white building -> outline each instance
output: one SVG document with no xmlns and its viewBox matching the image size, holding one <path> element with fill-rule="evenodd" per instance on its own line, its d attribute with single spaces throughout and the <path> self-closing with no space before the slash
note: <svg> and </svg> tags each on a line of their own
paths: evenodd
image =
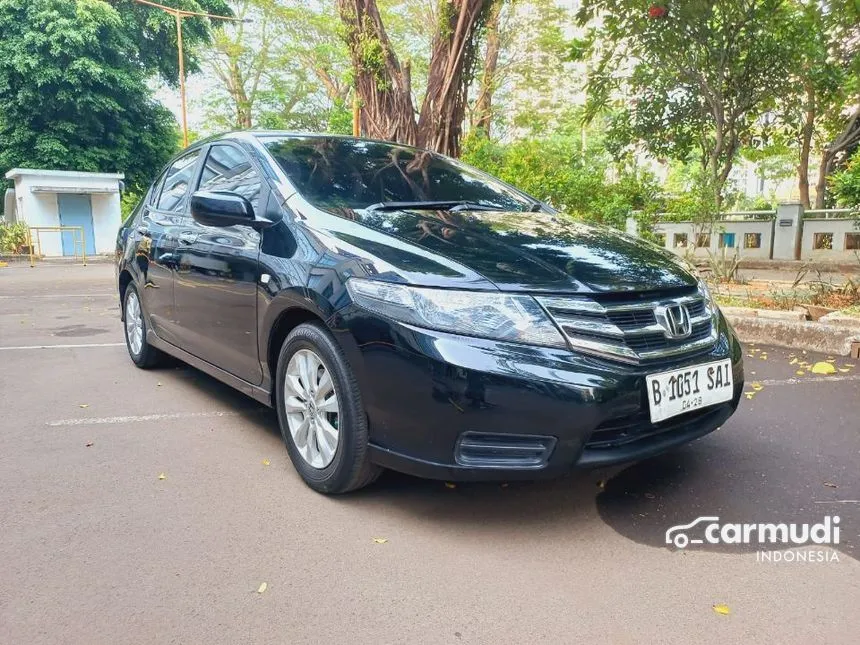
<svg viewBox="0 0 860 645">
<path fill-rule="evenodd" d="M 118 228 L 121 224 L 120 193 L 122 174 L 14 168 L 5 174 L 6 178 L 14 181 L 15 209 L 12 213 L 6 212 L 6 221 L 21 221 L 32 227 L 56 227 L 63 226 L 78 227 L 82 229 L 87 255 L 113 252 Z M 39 233 L 42 255 L 49 256 L 75 255 L 75 234 L 71 232 L 46 232 Z"/>
</svg>

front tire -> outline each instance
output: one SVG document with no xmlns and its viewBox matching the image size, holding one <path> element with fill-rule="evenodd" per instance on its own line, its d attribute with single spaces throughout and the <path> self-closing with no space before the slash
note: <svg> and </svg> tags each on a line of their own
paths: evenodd
<svg viewBox="0 0 860 645">
<path fill-rule="evenodd" d="M 276 405 L 281 432 L 294 466 L 307 485 L 318 492 L 329 494 L 340 494 L 361 488 L 375 481 L 381 470 L 369 461 L 367 420 L 355 377 L 335 341 L 321 324 L 305 322 L 291 331 L 281 348 L 277 364 Z"/>
<path fill-rule="evenodd" d="M 159 350 L 149 344 L 146 338 L 147 327 L 145 315 L 137 288 L 133 283 L 128 285 L 124 294 L 123 307 L 124 332 L 127 348 L 132 361 L 139 367 L 145 369 L 154 367 L 161 362 L 163 355 Z"/>
</svg>

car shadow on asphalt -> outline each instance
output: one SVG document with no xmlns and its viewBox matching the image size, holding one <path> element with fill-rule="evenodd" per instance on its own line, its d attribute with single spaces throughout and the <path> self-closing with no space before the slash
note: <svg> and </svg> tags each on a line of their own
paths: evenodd
<svg viewBox="0 0 860 645">
<path fill-rule="evenodd" d="M 838 515 L 841 510 L 802 502 L 805 496 L 797 488 L 796 479 L 777 470 L 745 470 L 726 442 L 716 437 L 711 437 L 660 456 L 631 465 L 610 479 L 596 499 L 598 513 L 604 522 L 620 534 L 638 543 L 677 550 L 675 546 L 667 543 L 667 531 L 672 527 L 688 525 L 700 517 L 718 517 L 721 524 L 732 523 L 821 523 L 826 514 Z M 691 550 L 730 553 L 745 553 L 793 548 L 794 544 L 761 544 L 755 538 L 752 544 L 704 543 L 687 546 Z M 857 537 L 842 512 L 839 551 L 856 558 Z M 702 539 L 707 521 L 685 531 L 691 540 Z M 802 546 L 821 548 L 810 543 Z"/>
<path fill-rule="evenodd" d="M 842 514 L 840 552 L 857 558 L 856 508 L 816 505 L 805 483 L 798 478 L 790 448 L 768 444 L 766 452 L 729 436 L 733 431 L 742 433 L 743 429 L 725 427 L 723 431 L 654 458 L 630 465 L 593 471 L 574 471 L 560 478 L 545 480 L 454 484 L 387 471 L 370 487 L 332 500 L 374 512 L 401 513 L 466 533 L 482 534 L 502 527 L 525 531 L 542 538 L 583 533 L 598 519 L 618 534 L 639 544 L 676 550 L 666 542 L 666 530 L 704 516 L 719 517 L 722 523 L 821 523 L 825 514 Z M 252 426 L 281 441 L 276 412 L 202 372 L 174 362 L 165 368 L 220 403 L 219 407 L 239 413 Z M 726 553 L 752 553 L 763 548 L 777 550 L 776 544 L 691 544 L 687 549 Z M 690 532 L 691 539 L 703 536 Z"/>
</svg>

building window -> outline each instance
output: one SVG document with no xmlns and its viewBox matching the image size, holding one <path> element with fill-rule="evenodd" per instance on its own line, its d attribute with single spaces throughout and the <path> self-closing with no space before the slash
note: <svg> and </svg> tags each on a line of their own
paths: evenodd
<svg viewBox="0 0 860 645">
<path fill-rule="evenodd" d="M 735 233 L 720 233 L 718 243 L 720 248 L 735 248 Z"/>
<path fill-rule="evenodd" d="M 860 250 L 860 233 L 845 233 L 845 244 L 844 246 L 845 250 Z"/>
<path fill-rule="evenodd" d="M 745 233 L 744 238 L 744 248 L 750 249 L 754 249 L 761 248 L 761 233 Z"/>
<path fill-rule="evenodd" d="M 655 233 L 655 242 L 658 246 L 665 247 L 667 238 L 665 233 Z"/>
<path fill-rule="evenodd" d="M 673 244 L 674 248 L 687 248 L 688 242 L 688 237 L 686 233 L 675 233 L 673 237 Z"/>
<path fill-rule="evenodd" d="M 709 248 L 711 243 L 711 237 L 710 233 L 702 233 L 697 236 L 696 245 L 699 248 Z"/>
<path fill-rule="evenodd" d="M 833 244 L 833 233 L 814 233 L 813 238 L 813 250 L 832 250 Z"/>
</svg>

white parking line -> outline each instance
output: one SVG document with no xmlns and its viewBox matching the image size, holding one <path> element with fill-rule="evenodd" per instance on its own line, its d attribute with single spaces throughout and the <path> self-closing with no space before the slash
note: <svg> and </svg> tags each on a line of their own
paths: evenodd
<svg viewBox="0 0 860 645">
<path fill-rule="evenodd" d="M 118 295 L 115 293 L 91 293 L 69 294 L 62 294 L 22 295 L 0 295 L 0 299 L 7 299 L 26 300 L 36 298 L 43 298 L 47 299 L 60 298 L 66 299 L 68 298 L 91 297 L 113 297 Z"/>
<path fill-rule="evenodd" d="M 169 413 L 133 416 L 123 416 L 67 419 L 50 421 L 46 424 L 52 427 L 89 425 L 120 424 L 195 418 L 229 417 L 240 416 L 240 411 L 212 411 L 206 412 Z"/>
<path fill-rule="evenodd" d="M 126 345 L 122 342 L 116 343 L 98 343 L 76 344 L 37 345 L 25 346 L 0 346 L 0 351 L 21 350 L 61 349 L 78 348 L 109 347 L 117 347 Z"/>
</svg>

